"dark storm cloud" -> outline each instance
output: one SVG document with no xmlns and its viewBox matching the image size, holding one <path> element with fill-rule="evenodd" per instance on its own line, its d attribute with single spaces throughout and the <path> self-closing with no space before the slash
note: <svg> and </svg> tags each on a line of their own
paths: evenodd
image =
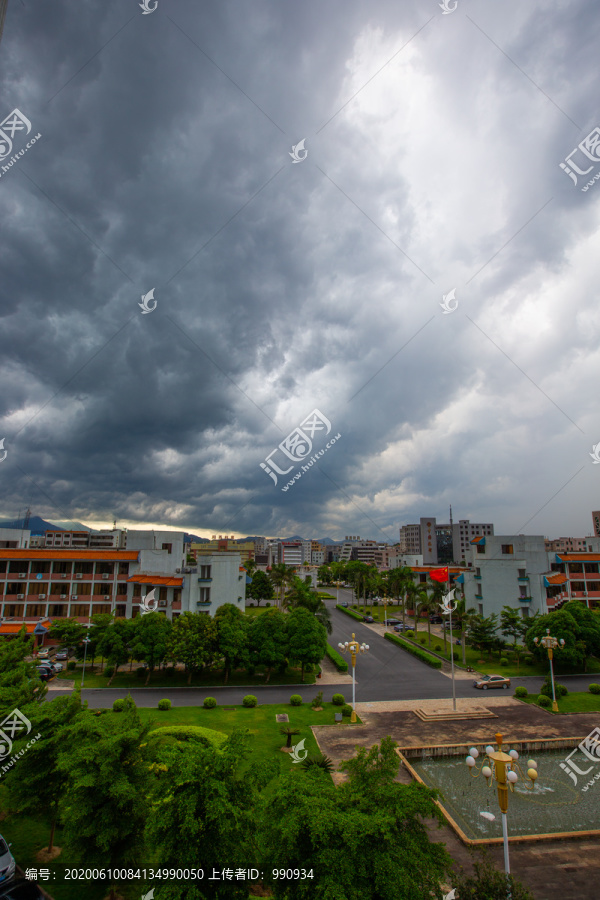
<svg viewBox="0 0 600 900">
<path fill-rule="evenodd" d="M 577 193 L 557 165 L 595 123 L 593 56 L 599 16 L 590 2 L 572 2 L 566 10 L 460 1 L 456 14 L 443 17 L 436 3 L 165 3 L 145 17 L 136 3 L 71 3 L 9 8 L 0 57 L 4 110 L 20 107 L 43 137 L 0 181 L 0 204 L 6 235 L 2 245 L 2 427 L 11 453 L 3 466 L 6 516 L 30 501 L 48 518 L 106 521 L 113 517 L 195 530 L 264 533 L 356 533 L 395 540 L 398 525 L 430 511 L 443 518 L 448 502 L 509 530 L 540 508 L 585 458 L 598 408 L 582 389 L 596 370 L 591 260 L 583 249 L 597 229 L 595 198 Z M 258 464 L 316 406 L 343 438 L 288 493 L 276 488 Z M 587 520 L 586 488 L 576 487 L 543 520 L 561 530 Z M 455 314 L 442 316 L 439 302 L 455 286 L 461 304 Z M 136 304 L 154 287 L 157 311 L 144 316 Z M 304 137 L 309 157 L 295 166 L 288 151 Z M 540 442 L 553 451 L 543 473 L 536 464 Z M 568 353 L 581 359 L 575 372 L 565 364 Z"/>
</svg>

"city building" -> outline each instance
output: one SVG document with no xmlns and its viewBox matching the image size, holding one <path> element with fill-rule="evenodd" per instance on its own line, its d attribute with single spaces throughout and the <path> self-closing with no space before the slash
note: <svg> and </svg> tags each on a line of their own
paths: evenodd
<svg viewBox="0 0 600 900">
<path fill-rule="evenodd" d="M 206 552 L 198 554 L 198 566 L 187 567 L 182 532 L 129 530 L 127 534 L 127 549 L 21 548 L 0 549 L 0 613 L 5 623 L 26 622 L 47 618 L 73 617 L 87 624 L 95 613 L 113 613 L 117 616 L 131 618 L 139 614 L 141 601 L 153 588 L 156 607 L 170 619 L 185 611 L 200 611 L 212 614 L 224 603 L 233 603 L 241 609 L 245 608 L 246 573 L 238 552 Z"/>
<path fill-rule="evenodd" d="M 196 557 L 197 553 L 201 553 L 207 550 L 214 552 L 236 552 L 240 553 L 243 563 L 255 557 L 255 541 L 237 541 L 234 536 L 218 536 L 213 535 L 211 541 L 204 541 L 200 543 L 192 542 L 189 549 L 190 555 Z"/>
<path fill-rule="evenodd" d="M 580 552 L 587 552 L 587 538 L 573 538 L 561 537 L 561 538 L 550 540 L 545 540 L 545 547 L 548 552 L 557 553 Z"/>
<path fill-rule="evenodd" d="M 450 522 L 446 524 L 438 524 L 435 517 L 422 517 L 419 524 L 403 525 L 400 530 L 400 553 L 404 556 L 423 556 L 424 564 L 441 565 L 452 563 L 460 564 L 466 558 L 471 539 L 478 535 L 494 535 L 494 527 L 492 523 L 478 524 L 472 523 L 467 519 L 454 523 L 452 519 L 452 511 L 450 507 Z"/>
<path fill-rule="evenodd" d="M 481 615 L 487 617 L 495 613 L 499 617 L 504 606 L 520 609 L 523 618 L 528 618 L 538 612 L 544 615 L 547 611 L 547 593 L 543 575 L 548 571 L 548 555 L 545 549 L 544 537 L 540 535 L 479 535 L 471 540 L 467 556 L 468 567 L 464 574 L 464 594 L 467 608 L 473 608 Z"/>
<path fill-rule="evenodd" d="M 12 549 L 27 548 L 31 539 L 31 534 L 29 530 L 5 528 L 0 528 L 0 549 Z"/>
<path fill-rule="evenodd" d="M 466 560 L 470 545 L 471 540 L 479 535 L 487 537 L 494 535 L 494 526 L 490 523 L 471 523 L 467 518 L 452 525 L 452 535 L 453 559 L 458 563 Z"/>
<path fill-rule="evenodd" d="M 596 609 L 600 608 L 600 538 L 588 538 L 586 551 L 548 553 L 548 568 L 543 577 L 547 600 L 548 611 L 555 611 L 571 599 L 578 599 L 590 608 Z"/>
</svg>

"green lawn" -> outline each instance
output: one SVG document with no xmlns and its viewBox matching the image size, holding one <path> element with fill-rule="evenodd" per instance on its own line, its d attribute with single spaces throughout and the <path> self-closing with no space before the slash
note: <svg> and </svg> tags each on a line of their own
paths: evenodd
<svg viewBox="0 0 600 900">
<path fill-rule="evenodd" d="M 250 607 L 247 605 L 245 609 L 245 615 L 253 617 L 265 612 L 269 609 L 274 608 L 272 602 L 270 606 L 267 607 L 263 601 L 263 605 L 259 606 L 254 606 Z"/>
<path fill-rule="evenodd" d="M 145 708 L 138 708 L 140 718 L 155 725 L 200 725 L 230 734 L 236 727 L 249 730 L 250 755 L 240 768 L 242 772 L 254 762 L 259 763 L 271 759 L 276 761 L 279 771 L 301 771 L 300 765 L 292 762 L 288 753 L 280 752 L 287 739 L 278 730 L 285 725 L 276 722 L 276 714 L 287 713 L 290 727 L 299 728 L 299 734 L 292 739 L 293 745 L 304 739 L 309 754 L 318 754 L 319 750 L 310 725 L 333 725 L 335 712 L 340 709 L 327 702 L 321 712 L 316 712 L 309 707 L 315 691 L 310 688 L 301 694 L 306 704 L 298 708 L 287 704 L 261 705 L 249 710 L 241 706 L 222 707 L 206 710 L 201 707 L 176 707 L 167 711 Z M 0 826 L 2 837 L 13 844 L 12 851 L 21 867 L 48 868 L 52 871 L 55 866 L 76 866 L 78 862 L 65 851 L 51 863 L 39 863 L 35 857 L 36 852 L 48 844 L 50 824 L 44 814 L 34 819 L 8 810 L 6 789 L 0 784 L 0 811 L 5 815 Z M 48 882 L 47 886 L 55 900 L 80 900 L 84 893 L 86 900 L 102 900 L 108 893 L 107 886 L 79 882 L 63 883 L 58 879 Z M 144 884 L 133 884 L 119 889 L 125 900 L 139 900 Z M 56 828 L 55 845 L 61 847 L 61 830 Z M 346 717 L 339 729 L 351 727 Z"/>
<path fill-rule="evenodd" d="M 187 676 L 183 670 L 178 670 L 171 676 L 166 676 L 164 671 L 156 670 L 149 680 L 148 687 L 174 688 L 188 686 Z M 255 675 L 249 675 L 243 670 L 236 670 L 230 674 L 228 684 L 232 686 L 257 686 L 265 684 L 265 675 L 262 667 L 257 667 Z M 132 672 L 126 666 L 116 674 L 110 688 L 127 689 L 145 687 L 145 678 L 138 678 L 135 673 L 135 664 Z M 201 687 L 222 686 L 224 682 L 222 670 L 216 669 L 192 677 L 191 686 Z M 92 667 L 86 664 L 84 683 L 84 688 L 106 688 L 109 679 L 101 673 L 99 664 Z M 283 676 L 275 671 L 271 673 L 269 684 L 280 685 L 301 685 L 301 669 L 289 668 Z M 80 663 L 75 671 L 64 671 L 58 674 L 57 679 L 75 680 L 77 685 L 81 684 L 82 666 Z M 304 684 L 315 685 L 316 675 L 305 673 Z"/>
<path fill-rule="evenodd" d="M 557 699 L 559 710 L 558 714 L 584 712 L 600 712 L 600 695 L 594 695 L 588 692 L 574 692 Z M 536 705 L 537 695 L 533 694 L 523 698 L 525 702 Z M 551 707 L 547 712 L 552 712 Z"/>
</svg>

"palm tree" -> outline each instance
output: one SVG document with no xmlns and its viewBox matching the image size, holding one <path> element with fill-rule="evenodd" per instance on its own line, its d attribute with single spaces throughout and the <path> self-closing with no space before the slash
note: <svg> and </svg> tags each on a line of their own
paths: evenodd
<svg viewBox="0 0 600 900">
<path fill-rule="evenodd" d="M 417 591 L 417 614 L 419 618 L 424 611 L 427 616 L 428 637 L 429 647 L 431 647 L 431 630 L 430 613 L 433 608 L 433 602 L 431 597 L 428 592 L 428 585 L 424 585 Z"/>
<path fill-rule="evenodd" d="M 244 568 L 248 576 L 252 579 L 253 574 L 256 569 L 257 565 L 256 561 L 252 558 L 249 558 L 244 564 Z"/>
<path fill-rule="evenodd" d="M 433 582 L 431 586 L 432 588 L 431 601 L 432 607 L 432 611 L 437 611 L 445 594 L 445 585 L 439 582 Z M 443 626 L 444 648 L 444 656 L 447 652 L 447 631 Z M 452 633 L 449 638 L 452 640 Z"/>
<path fill-rule="evenodd" d="M 277 605 L 283 609 L 286 586 L 291 585 L 295 574 L 295 567 L 286 565 L 285 563 L 279 563 L 272 566 L 268 574 L 274 587 L 279 593 Z"/>
<path fill-rule="evenodd" d="M 334 764 L 330 757 L 324 755 L 319 756 L 314 756 L 306 757 L 301 764 L 302 768 L 306 770 L 313 768 L 320 768 L 329 773 L 333 770 Z"/>
<path fill-rule="evenodd" d="M 331 613 L 324 602 L 307 582 L 304 582 L 296 576 L 291 589 L 287 591 L 284 600 L 285 606 L 295 608 L 302 607 L 314 614 L 317 619 L 326 629 L 328 634 L 332 633 Z"/>
<path fill-rule="evenodd" d="M 292 737 L 298 735 L 301 730 L 293 728 L 289 726 L 284 727 L 280 729 L 280 733 L 286 736 L 286 748 L 291 748 L 292 744 Z"/>
<path fill-rule="evenodd" d="M 405 605 L 412 609 L 415 613 L 414 618 L 414 628 L 415 636 L 417 631 L 418 619 L 416 614 L 417 610 L 416 610 L 420 588 L 412 580 L 407 583 L 405 593 L 406 597 L 405 601 Z"/>
<path fill-rule="evenodd" d="M 453 618 L 461 632 L 462 662 L 466 667 L 466 630 L 473 618 L 477 613 L 474 608 L 467 609 L 465 597 L 463 589 L 460 599 L 456 602 L 456 606 L 452 613 Z"/>
</svg>

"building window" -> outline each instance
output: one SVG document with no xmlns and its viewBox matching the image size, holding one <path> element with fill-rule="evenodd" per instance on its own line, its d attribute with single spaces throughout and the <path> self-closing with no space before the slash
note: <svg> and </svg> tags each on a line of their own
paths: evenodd
<svg viewBox="0 0 600 900">
<path fill-rule="evenodd" d="M 505 545 L 501 545 L 501 550 L 502 554 L 513 554 L 513 545 L 511 544 L 507 544 Z"/>
<path fill-rule="evenodd" d="M 71 604 L 71 616 L 79 618 L 88 617 L 89 613 L 89 604 Z"/>
<path fill-rule="evenodd" d="M 170 555 L 172 551 L 172 543 L 162 543 L 162 551 L 167 550 L 167 553 Z"/>
<path fill-rule="evenodd" d="M 526 576 L 526 569 L 518 569 L 518 577 L 521 578 L 525 578 Z"/>
<path fill-rule="evenodd" d="M 477 551 L 477 553 L 481 554 L 485 554 L 485 545 L 479 544 L 476 545 Z"/>
<path fill-rule="evenodd" d="M 114 564 L 109 562 L 96 562 L 96 574 L 104 574 L 113 575 L 114 571 Z"/>
<path fill-rule="evenodd" d="M 121 582 L 117 584 L 117 595 L 126 595 L 127 593 L 127 583 L 121 583 Z"/>
<path fill-rule="evenodd" d="M 203 579 L 207 579 L 211 578 L 211 565 L 200 565 L 200 577 Z"/>
<path fill-rule="evenodd" d="M 45 614 L 45 604 L 27 604 L 26 617 L 39 617 Z"/>
<path fill-rule="evenodd" d="M 210 587 L 201 587 L 199 593 L 199 599 L 201 603 L 210 603 Z"/>
<path fill-rule="evenodd" d="M 575 581 L 571 582 L 571 589 L 574 591 L 583 592 L 585 589 L 585 583 L 582 581 Z"/>
<path fill-rule="evenodd" d="M 476 567 L 476 575 L 477 577 L 481 577 L 481 571 L 480 567 Z"/>
<path fill-rule="evenodd" d="M 5 607 L 5 615 L 8 617 L 13 617 L 22 618 L 24 611 L 24 606 L 20 604 L 6 604 Z"/>
<path fill-rule="evenodd" d="M 116 605 L 115 611 L 116 617 L 123 618 L 127 617 L 126 616 L 126 607 L 127 606 L 118 604 L 119 605 Z"/>
<path fill-rule="evenodd" d="M 121 575 L 128 575 L 129 573 L 129 563 L 125 562 L 119 562 L 118 565 L 118 574 Z"/>
<path fill-rule="evenodd" d="M 55 617 L 66 617 L 66 605 L 50 605 L 49 612 L 50 616 Z"/>
<path fill-rule="evenodd" d="M 481 616 L 483 616 L 483 604 L 481 603 L 478 604 L 479 614 Z"/>
</svg>

